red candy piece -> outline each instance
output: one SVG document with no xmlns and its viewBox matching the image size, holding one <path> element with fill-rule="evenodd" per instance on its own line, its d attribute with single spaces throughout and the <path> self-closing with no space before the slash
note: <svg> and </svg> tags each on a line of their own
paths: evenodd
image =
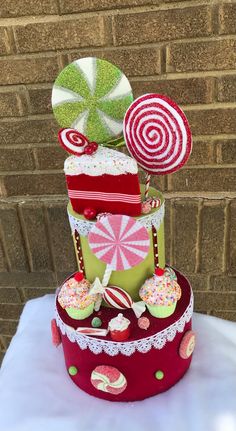
<svg viewBox="0 0 236 431">
<path fill-rule="evenodd" d="M 192 330 L 188 330 L 184 335 L 181 341 L 179 349 L 179 354 L 182 359 L 188 359 L 192 354 L 194 350 L 195 346 L 195 338 L 196 340 L 195 334 Z"/>
<path fill-rule="evenodd" d="M 121 393 L 125 390 L 127 386 L 127 382 L 125 377 L 117 368 L 110 366 L 105 365 L 101 365 L 96 367 L 93 371 L 91 375 L 91 382 L 94 387 L 98 390 L 112 394 L 117 395 Z"/>
<path fill-rule="evenodd" d="M 164 271 L 165 273 L 164 269 L 160 268 L 156 268 L 158 269 L 155 269 L 155 275 L 160 276 L 164 275 Z"/>
<path fill-rule="evenodd" d="M 84 209 L 83 214 L 86 219 L 89 220 L 95 219 L 95 218 L 97 214 L 96 210 L 95 209 L 91 207 L 88 207 Z"/>
<path fill-rule="evenodd" d="M 54 346 L 58 347 L 61 343 L 61 335 L 56 322 L 56 319 L 52 319 L 51 322 L 51 326 L 52 342 Z"/>
<path fill-rule="evenodd" d="M 74 275 L 74 279 L 79 282 L 83 280 L 84 278 L 84 276 L 82 272 L 78 272 Z"/>
<path fill-rule="evenodd" d="M 84 152 L 85 154 L 90 155 L 94 154 L 97 150 L 98 146 L 99 145 L 94 142 L 93 142 L 91 143 L 90 143 L 85 147 Z"/>
</svg>

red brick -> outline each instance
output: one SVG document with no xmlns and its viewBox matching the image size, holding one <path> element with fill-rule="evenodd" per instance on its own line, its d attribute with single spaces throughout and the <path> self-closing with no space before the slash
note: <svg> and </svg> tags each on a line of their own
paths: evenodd
<svg viewBox="0 0 236 431">
<path fill-rule="evenodd" d="M 6 18 L 30 15 L 57 14 L 57 6 L 55 0 L 39 0 L 41 1 L 30 0 L 24 1 L 26 0 L 1 0 L 1 4 L 0 17 L 2 18 L 6 17 Z"/>
<path fill-rule="evenodd" d="M 192 192 L 196 191 L 215 192 L 222 192 L 220 191 L 230 192 L 230 191 L 234 192 L 235 190 L 236 170 L 232 168 L 215 168 L 211 168 L 187 169 L 182 169 L 169 176 L 169 185 L 168 189 L 171 191 L 179 191 Z"/>
<path fill-rule="evenodd" d="M 208 276 L 204 274 L 194 274 L 184 273 L 184 274 L 190 282 L 193 290 L 194 292 L 197 291 L 204 291 L 208 289 Z"/>
<path fill-rule="evenodd" d="M 235 74 L 234 76 L 228 75 L 230 76 L 224 76 L 219 78 L 218 81 L 218 98 L 217 96 L 218 101 L 223 102 L 235 102 L 236 100 L 236 78 Z"/>
<path fill-rule="evenodd" d="M 212 96 L 213 82 L 212 78 L 191 78 L 187 79 L 175 79 L 155 80 L 135 81 L 131 82 L 135 97 L 139 96 L 146 93 L 155 93 L 164 94 L 173 99 L 176 103 L 181 104 L 209 103 L 212 102 Z"/>
<path fill-rule="evenodd" d="M 31 174 L 11 174 L 4 176 L 4 183 L 7 196 L 14 196 L 37 195 L 48 195 L 61 194 L 66 193 L 65 180 L 64 174 L 55 173 L 46 174 L 48 173 L 33 173 Z"/>
<path fill-rule="evenodd" d="M 12 37 L 10 32 L 8 28 L 6 27 L 0 27 L 0 55 L 5 55 L 10 54 L 14 52 L 14 46 L 12 43 Z"/>
<path fill-rule="evenodd" d="M 6 274 L 2 274 L 5 273 L 8 269 L 8 267 L 5 254 L 4 251 L 2 243 L 0 241 L 0 270 L 1 276 Z M 1 284 L 2 286 L 2 281 Z"/>
<path fill-rule="evenodd" d="M 10 319 L 15 320 L 19 319 L 23 309 L 24 304 L 0 304 L 0 318 L 3 319 Z"/>
<path fill-rule="evenodd" d="M 4 117 L 19 116 L 25 115 L 27 112 L 27 106 L 25 97 L 23 92 L 19 91 L 5 91 L 5 90 L 0 92 L 0 117 Z"/>
<path fill-rule="evenodd" d="M 227 311 L 229 310 L 212 310 L 210 314 L 219 318 L 232 321 L 236 321 L 236 314 L 235 310 Z"/>
<path fill-rule="evenodd" d="M 218 292 L 216 295 L 215 292 L 195 292 L 195 297 L 194 295 L 195 303 L 195 311 L 209 311 L 213 309 L 218 310 L 226 309 L 230 310 L 231 309 L 232 310 L 236 308 L 236 294 L 234 293 L 227 293 L 229 294 Z"/>
<path fill-rule="evenodd" d="M 235 163 L 236 157 L 236 140 L 224 140 L 216 142 L 217 146 L 218 163 L 227 164 L 231 164 Z"/>
<path fill-rule="evenodd" d="M 21 301 L 21 299 L 19 293 L 16 288 L 12 287 L 0 287 L 0 302 L 3 303 L 20 303 Z"/>
<path fill-rule="evenodd" d="M 0 207 L 1 218 L 2 227 L 6 249 L 7 254 L 10 265 L 12 271 L 24 271 L 28 269 L 28 264 L 25 250 L 25 246 L 20 224 L 16 208 L 14 204 L 7 203 L 5 204 L 2 203 Z M 6 274 L 1 274 L 1 281 L 4 276 Z"/>
<path fill-rule="evenodd" d="M 221 70 L 234 69 L 236 60 L 236 40 L 226 39 L 228 40 L 211 40 L 203 42 L 199 42 L 197 41 L 193 42 L 171 43 L 167 49 L 167 72 L 179 72 L 198 71 Z"/>
<path fill-rule="evenodd" d="M 47 204 L 47 209 L 49 221 L 49 229 L 52 246 L 55 267 L 57 271 L 69 271 L 74 272 L 77 268 L 73 243 L 66 210 L 66 205 L 59 203 L 57 204 L 53 203 L 51 204 Z"/>
<path fill-rule="evenodd" d="M 160 49 L 155 47 L 150 48 L 137 48 L 133 49 L 129 48 L 126 49 L 104 50 L 77 51 L 70 54 L 69 56 L 70 62 L 82 57 L 93 55 L 107 60 L 111 62 L 121 68 L 124 73 L 128 76 L 144 76 L 156 74 L 161 74 L 161 56 Z"/>
<path fill-rule="evenodd" d="M 59 145 L 57 146 L 50 146 L 38 148 L 36 149 L 36 153 L 38 168 L 41 169 L 63 169 L 65 158 L 66 160 L 67 154 Z"/>
<path fill-rule="evenodd" d="M 0 140 L 0 144 L 9 145 L 19 144 L 38 143 L 43 143 L 48 142 L 57 141 L 57 136 L 58 126 L 55 120 L 50 118 L 42 119 L 39 116 L 39 119 L 36 118 L 32 119 L 25 119 L 10 121 L 5 120 L 0 122 L 0 136 L 4 136 L 4 142 Z"/>
<path fill-rule="evenodd" d="M 30 113 L 33 114 L 45 114 L 50 113 L 52 112 L 51 103 L 51 98 L 52 88 L 39 88 L 35 87 L 37 88 L 28 88 L 29 101 L 30 105 Z"/>
<path fill-rule="evenodd" d="M 193 143 L 193 146 L 191 155 L 188 161 L 188 166 L 193 165 L 208 165 L 212 164 L 216 162 L 215 150 L 216 144 L 215 142 L 207 141 L 198 141 L 196 138 Z"/>
<path fill-rule="evenodd" d="M 106 35 L 106 29 L 105 18 L 98 16 L 91 17 L 82 17 L 78 19 L 67 19 L 41 23 L 37 22 L 15 27 L 15 33 L 17 52 L 22 53 L 31 52 L 48 51 L 58 49 L 63 49 L 94 46 L 101 46 L 105 45 L 107 40 Z"/>
<path fill-rule="evenodd" d="M 199 246 L 200 254 L 200 271 L 206 273 L 221 273 L 223 269 L 224 241 L 225 210 L 225 206 L 224 202 L 216 201 L 212 201 L 208 202 L 204 202 L 201 214 L 201 221 L 200 242 Z"/>
<path fill-rule="evenodd" d="M 199 7 L 192 7 L 180 9 L 178 8 L 174 9 L 142 12 L 114 16 L 115 45 L 125 45 L 156 42 L 174 39 L 176 39 L 207 36 L 211 34 L 210 15 L 210 8 L 203 6 Z"/>
<path fill-rule="evenodd" d="M 229 230 L 230 234 L 228 247 L 229 257 L 227 264 L 228 268 L 227 266 L 228 271 L 232 274 L 236 274 L 236 203 L 235 199 L 230 203 L 229 212 Z"/>
<path fill-rule="evenodd" d="M 195 272 L 197 246 L 196 239 L 197 241 L 198 218 L 198 202 L 190 202 L 186 199 L 187 200 L 176 200 L 173 204 L 173 250 L 174 260 L 173 265 L 177 268 L 184 272 Z"/>
<path fill-rule="evenodd" d="M 1 286 L 11 286 L 20 288 L 25 287 L 49 287 L 57 285 L 56 277 L 57 275 L 51 272 L 16 272 L 12 271 L 14 272 L 1 273 Z"/>
<path fill-rule="evenodd" d="M 46 272 L 53 269 L 52 265 L 52 261 L 50 253 L 48 237 L 43 207 L 37 202 L 33 203 L 24 203 L 20 205 L 21 209 L 22 216 L 24 221 L 24 228 L 26 232 L 27 237 L 28 251 L 30 255 L 31 267 L 31 271 L 44 271 Z"/>
<path fill-rule="evenodd" d="M 0 170 L 2 171 L 33 170 L 34 168 L 34 163 L 32 151 L 31 149 L 25 148 L 21 149 L 17 148 L 2 148 L 0 154 Z"/>
<path fill-rule="evenodd" d="M 36 298 L 49 294 L 55 294 L 55 288 L 49 288 L 47 289 L 43 288 L 39 287 L 41 288 L 27 288 L 23 289 L 24 291 L 24 297 L 28 300 Z"/>
<path fill-rule="evenodd" d="M 144 5 L 153 5 L 155 6 L 162 3 L 164 1 L 160 0 L 113 0 L 112 2 L 109 0 L 59 0 L 60 4 L 60 10 L 62 14 L 87 11 L 94 11 L 108 9 L 117 9 L 126 8 Z M 164 0 L 165 3 L 175 0 Z"/>
<path fill-rule="evenodd" d="M 3 335 L 14 335 L 16 331 L 18 323 L 18 321 L 12 320 L 0 320 L 0 333 Z"/>
<path fill-rule="evenodd" d="M 185 111 L 190 124 L 193 135 L 208 135 L 227 134 L 232 134 L 236 133 L 236 123 L 235 119 L 236 115 L 236 109 L 232 108 L 224 109 L 209 109 L 195 110 Z"/>
<path fill-rule="evenodd" d="M 222 34 L 235 34 L 236 30 L 236 5 L 235 3 L 233 4 L 228 3 L 224 4 L 221 4 L 219 10 L 220 24 L 220 28 L 219 33 Z"/>
<path fill-rule="evenodd" d="M 218 275 L 216 276 L 212 276 L 210 279 L 210 286 L 211 290 L 218 291 L 236 291 L 236 277 L 231 277 L 227 275 L 227 276 L 222 275 Z"/>
<path fill-rule="evenodd" d="M 28 57 L 11 58 L 5 59 L 0 59 L 0 67 L 1 71 L 0 78 L 0 85 L 19 84 L 35 83 L 48 82 L 52 82 L 57 76 L 59 72 L 56 55 L 46 55 L 48 56 L 32 57 L 28 56 Z"/>
</svg>

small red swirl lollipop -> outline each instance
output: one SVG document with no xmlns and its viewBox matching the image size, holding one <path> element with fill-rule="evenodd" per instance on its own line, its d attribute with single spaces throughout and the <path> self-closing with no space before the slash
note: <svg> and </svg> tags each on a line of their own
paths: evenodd
<svg viewBox="0 0 236 431">
<path fill-rule="evenodd" d="M 185 115 L 178 105 L 169 98 L 163 95 L 151 93 L 142 96 L 136 99 L 129 107 L 125 115 L 123 129 L 124 127 L 124 135 L 127 147 L 132 156 L 147 173 L 145 197 L 147 198 L 151 175 L 163 175 L 173 173 L 182 167 L 187 161 L 190 155 L 192 147 L 192 140 L 191 133 L 188 121 Z"/>
<path fill-rule="evenodd" d="M 58 136 L 59 141 L 62 147 L 68 152 L 77 156 L 80 156 L 84 154 L 91 155 L 97 150 L 98 146 L 98 144 L 94 142 L 89 142 L 87 138 L 81 133 L 74 129 L 70 128 L 64 128 L 59 131 Z"/>
</svg>

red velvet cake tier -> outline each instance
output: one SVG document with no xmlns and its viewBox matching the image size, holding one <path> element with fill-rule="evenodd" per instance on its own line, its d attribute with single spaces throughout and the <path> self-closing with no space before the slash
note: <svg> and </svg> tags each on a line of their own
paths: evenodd
<svg viewBox="0 0 236 431">
<path fill-rule="evenodd" d="M 136 161 L 130 157 L 120 152 L 104 147 L 99 147 L 93 155 L 71 156 L 65 161 L 64 168 L 69 196 L 74 212 L 82 214 L 86 208 L 92 208 L 96 214 L 106 212 L 117 214 L 123 214 L 133 216 L 139 216 L 141 213 L 141 198 L 140 187 L 138 179 L 138 169 Z"/>
<path fill-rule="evenodd" d="M 70 318 L 66 312 L 56 301 L 56 314 L 57 324 L 60 329 L 65 358 L 66 366 L 70 376 L 76 385 L 89 394 L 100 398 L 112 401 L 130 401 L 141 400 L 165 391 L 175 384 L 186 372 L 190 365 L 191 359 L 191 349 L 188 345 L 191 335 L 191 320 L 193 308 L 193 296 L 189 282 L 182 274 L 175 270 L 182 290 L 182 295 L 173 314 L 169 317 L 160 319 L 152 317 L 147 310 L 143 315 L 149 319 L 150 325 L 148 329 L 142 329 L 138 326 L 137 319 L 132 310 L 122 310 L 124 315 L 131 321 L 131 334 L 129 340 L 122 342 L 112 342 L 110 335 L 103 337 L 88 336 L 75 331 L 79 327 L 91 327 L 92 319 L 96 316 L 102 320 L 102 328 L 107 328 L 109 320 L 118 315 L 119 310 L 112 308 L 102 307 L 99 312 L 95 312 L 89 317 L 80 321 Z"/>
</svg>

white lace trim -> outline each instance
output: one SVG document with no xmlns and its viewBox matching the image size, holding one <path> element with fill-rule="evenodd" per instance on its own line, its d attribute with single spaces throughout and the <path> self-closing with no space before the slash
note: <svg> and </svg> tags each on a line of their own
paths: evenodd
<svg viewBox="0 0 236 431">
<path fill-rule="evenodd" d="M 155 212 L 137 219 L 140 224 L 145 227 L 149 230 L 150 229 L 151 229 L 153 225 L 158 230 L 163 220 L 165 211 L 164 203 L 164 201 L 159 209 L 160 210 L 155 211 Z M 70 214 L 68 209 L 68 215 L 71 228 L 72 232 L 74 233 L 75 229 L 82 236 L 87 236 L 92 228 L 95 222 L 92 222 L 87 220 L 79 219 Z"/>
<path fill-rule="evenodd" d="M 141 353 L 145 353 L 149 351 L 153 348 L 160 350 L 163 348 L 168 341 L 173 341 L 177 333 L 183 332 L 186 323 L 190 321 L 193 313 L 193 294 L 191 290 L 190 302 L 180 319 L 165 329 L 149 337 L 129 342 L 116 342 L 104 340 L 78 333 L 75 329 L 67 325 L 63 322 L 56 308 L 56 321 L 63 335 L 66 334 L 71 342 L 76 342 L 82 350 L 88 349 L 95 354 L 99 354 L 103 352 L 110 356 L 115 356 L 119 354 L 122 354 L 126 356 L 130 356 L 137 351 Z"/>
</svg>

